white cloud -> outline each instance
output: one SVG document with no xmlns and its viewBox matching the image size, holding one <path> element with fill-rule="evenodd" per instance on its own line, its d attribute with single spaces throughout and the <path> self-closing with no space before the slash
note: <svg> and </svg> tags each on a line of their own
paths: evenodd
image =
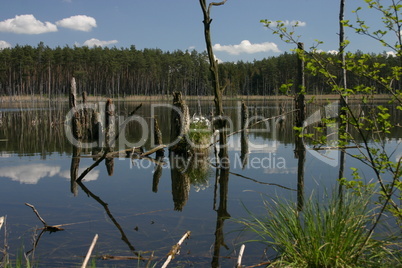
<svg viewBox="0 0 402 268">
<path fill-rule="evenodd" d="M 91 17 L 84 15 L 75 15 L 77 16 L 72 16 L 68 18 L 63 19 L 56 22 L 56 25 L 62 27 L 71 29 L 75 30 L 88 32 L 92 30 L 92 28 L 97 27 L 96 20 L 92 17 Z"/>
<path fill-rule="evenodd" d="M 396 57 L 397 56 L 395 52 L 393 51 L 387 51 L 386 53 L 387 57 Z"/>
<path fill-rule="evenodd" d="M 215 44 L 212 48 L 216 51 L 221 51 L 226 52 L 233 55 L 238 55 L 242 53 L 252 54 L 262 52 L 266 52 L 270 51 L 275 52 L 281 52 L 276 44 L 271 42 L 266 42 L 257 44 L 253 44 L 249 41 L 247 40 L 243 40 L 240 44 L 236 45 L 225 45 Z"/>
<path fill-rule="evenodd" d="M 11 47 L 11 44 L 5 41 L 1 40 L 0 41 L 0 49 L 9 48 Z M 0 157 L 4 157 L 2 154 Z"/>
<path fill-rule="evenodd" d="M 12 167 L 6 167 L 0 168 L 0 177 L 6 177 L 10 178 L 14 181 L 17 181 L 23 184 L 37 184 L 40 179 L 47 177 L 52 177 L 60 172 L 60 166 L 48 166 L 44 164 L 30 164 L 32 165 L 27 165 Z"/>
<path fill-rule="evenodd" d="M 37 184 L 40 179 L 53 177 L 58 176 L 71 180 L 70 174 L 70 170 L 64 170 L 62 171 L 60 166 L 53 166 L 42 164 L 31 164 L 29 165 L 25 165 L 8 167 L 4 167 L 0 168 L 0 177 L 4 177 L 9 178 L 22 184 Z M 94 170 L 85 176 L 84 181 L 94 181 L 98 179 L 100 174 L 99 170 Z M 81 167 L 83 168 L 79 168 L 78 175 L 82 174 L 87 168 Z"/>
<path fill-rule="evenodd" d="M 297 27 L 304 27 L 308 24 L 305 22 L 304 22 L 297 20 L 288 21 L 290 20 L 285 20 L 283 21 L 270 21 L 269 26 L 269 27 L 273 27 L 273 28 L 277 27 L 279 23 L 283 23 L 285 27 L 293 27 L 297 25 Z"/>
<path fill-rule="evenodd" d="M 20 34 L 40 34 L 50 32 L 55 32 L 58 30 L 56 25 L 49 22 L 42 22 L 38 20 L 31 14 L 27 14 L 25 15 L 18 15 L 11 19 L 8 19 L 0 22 L 0 32 L 8 32 Z"/>
<path fill-rule="evenodd" d="M 105 46 L 118 43 L 118 41 L 117 40 L 103 41 L 102 41 L 98 39 L 92 38 L 92 39 L 85 41 L 83 45 L 86 46 L 90 47 L 97 46 Z"/>
</svg>

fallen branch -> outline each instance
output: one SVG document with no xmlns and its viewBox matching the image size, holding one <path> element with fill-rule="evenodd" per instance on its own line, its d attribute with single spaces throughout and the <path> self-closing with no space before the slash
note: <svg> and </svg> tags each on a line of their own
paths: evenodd
<svg viewBox="0 0 402 268">
<path fill-rule="evenodd" d="M 82 265 L 81 268 L 85 268 L 86 267 L 89 260 L 91 256 L 92 252 L 94 248 L 98 238 L 98 234 L 97 233 L 94 237 L 89 249 Z"/>
<path fill-rule="evenodd" d="M 148 261 L 152 259 L 153 257 L 153 252 L 150 257 L 136 256 L 122 256 L 104 255 L 100 256 L 100 259 L 103 260 L 118 260 L 116 261 L 125 260 L 137 260 Z"/>
<path fill-rule="evenodd" d="M 162 268 L 166 268 L 167 266 L 174 257 L 180 250 L 181 245 L 184 241 L 186 239 L 190 236 L 191 232 L 192 231 L 187 231 L 179 241 L 178 243 L 173 246 L 172 247 L 171 251 L 168 254 L 167 260 L 165 262 L 162 267 Z"/>
<path fill-rule="evenodd" d="M 43 223 L 44 227 L 43 229 L 46 231 L 54 232 L 59 231 L 65 230 L 57 226 L 47 225 L 47 224 L 44 220 L 39 214 L 39 213 L 34 206 L 28 203 L 25 203 L 25 205 L 26 205 L 32 208 L 32 209 L 40 221 Z"/>
<path fill-rule="evenodd" d="M 166 145 L 160 145 L 148 151 L 141 154 L 140 157 L 148 156 L 149 155 L 160 150 L 164 150 L 162 149 L 166 148 Z"/>
</svg>

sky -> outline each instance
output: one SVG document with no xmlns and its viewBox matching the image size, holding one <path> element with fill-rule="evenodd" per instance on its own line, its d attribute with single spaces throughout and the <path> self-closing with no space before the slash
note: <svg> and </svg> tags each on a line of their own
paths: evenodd
<svg viewBox="0 0 402 268">
<path fill-rule="evenodd" d="M 124 48 L 128 48 L 133 45 L 140 50 L 147 48 L 157 48 L 164 51 L 187 50 L 205 51 L 205 44 L 202 11 L 198 0 L 2 0 L 0 11 L 0 49 L 17 45 L 27 45 L 36 46 L 41 42 L 50 47 L 96 46 Z M 285 43 L 262 24 L 259 20 L 282 21 L 292 26 L 297 21 L 299 26 L 295 29 L 299 42 L 303 42 L 306 48 L 312 47 L 318 39 L 323 42 L 317 49 L 328 52 L 338 50 L 339 36 L 339 0 L 227 0 L 224 5 L 212 7 L 211 12 L 212 21 L 211 34 L 215 56 L 222 62 L 253 61 L 290 52 L 294 46 Z M 358 6 L 364 7 L 361 13 L 373 31 L 383 28 L 379 14 L 366 8 L 365 0 L 346 0 L 345 18 L 355 22 L 356 14 L 352 12 Z M 352 29 L 346 29 L 346 36 L 351 42 L 347 50 L 379 53 L 391 51 L 368 37 L 355 34 Z"/>
</svg>

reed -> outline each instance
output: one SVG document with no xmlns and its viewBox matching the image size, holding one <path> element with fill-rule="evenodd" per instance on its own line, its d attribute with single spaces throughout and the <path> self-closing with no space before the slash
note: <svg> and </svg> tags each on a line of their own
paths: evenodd
<svg viewBox="0 0 402 268">
<path fill-rule="evenodd" d="M 366 243 L 365 239 L 367 236 L 375 214 L 375 210 L 371 208 L 370 196 L 359 196 L 351 194 L 345 194 L 341 201 L 336 194 L 324 201 L 313 195 L 306 201 L 303 211 L 298 211 L 297 205 L 289 201 L 281 200 L 263 201 L 267 214 L 262 217 L 250 213 L 251 217 L 240 222 L 249 230 L 257 234 L 257 238 L 249 241 L 257 241 L 265 243 L 274 249 L 277 254 L 275 260 L 271 262 L 270 267 L 401 267 L 401 247 L 382 234 L 381 239 L 375 239 L 373 235 Z"/>
</svg>

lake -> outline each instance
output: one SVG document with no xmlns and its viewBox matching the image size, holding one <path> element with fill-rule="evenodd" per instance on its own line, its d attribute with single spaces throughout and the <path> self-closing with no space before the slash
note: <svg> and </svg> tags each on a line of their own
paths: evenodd
<svg viewBox="0 0 402 268">
<path fill-rule="evenodd" d="M 0 216 L 6 216 L 6 224 L 0 231 L 0 249 L 6 244 L 10 258 L 18 259 L 24 252 L 41 267 L 76 267 L 81 264 L 96 233 L 99 237 L 92 255 L 96 258 L 96 267 L 145 267 L 148 261 L 135 259 L 140 255 L 148 259 L 153 252 L 153 261 L 160 267 L 171 249 L 188 230 L 192 234 L 182 245 L 180 254 L 171 262 L 171 267 L 234 267 L 240 247 L 245 241 L 253 238 L 252 234 L 245 233 L 237 220 L 249 216 L 249 212 L 264 214 L 263 200 L 271 198 L 285 198 L 298 202 L 301 196 L 308 197 L 312 192 L 324 194 L 337 188 L 339 164 L 339 150 L 310 150 L 314 146 L 304 143 L 306 150 L 305 159 L 300 159 L 295 152 L 293 102 L 265 99 L 260 101 L 246 100 L 251 122 L 264 118 L 273 118 L 255 126 L 247 132 L 246 141 L 239 132 L 229 137 L 229 149 L 230 169 L 225 171 L 214 167 L 214 152 L 212 147 L 207 157 L 212 163 L 200 159 L 194 167 L 187 164 L 192 159 L 185 159 L 181 166 L 172 168 L 173 158 L 169 158 L 169 151 L 165 149 L 164 157 L 156 159 L 153 153 L 147 158 L 135 159 L 123 156 L 104 160 L 78 183 L 70 178 L 81 174 L 97 160 L 100 148 L 93 148 L 88 144 L 78 150 L 67 137 L 69 133 L 65 123 L 69 108 L 67 102 L 0 103 Z M 148 151 L 154 147 L 152 140 L 152 117 L 157 118 L 165 145 L 170 143 L 170 103 L 144 101 L 136 113 L 136 117 L 127 124 L 113 150 L 118 151 L 136 146 Z M 242 265 L 250 266 L 272 259 L 274 254 L 261 243 L 246 243 Z M 231 123 L 229 133 L 241 129 L 240 101 L 227 101 L 223 107 Z M 141 102 L 115 102 L 116 124 L 121 125 Z M 212 101 L 187 101 L 191 116 L 200 114 L 208 116 L 214 108 Z M 390 135 L 386 147 L 394 151 L 395 161 L 402 155 L 399 144 L 402 134 L 398 128 Z M 319 105 L 309 105 L 307 111 L 309 125 L 317 121 L 317 111 L 324 109 L 331 111 L 338 106 L 324 102 Z M 371 179 L 371 172 L 358 160 L 348 157 L 346 162 L 345 177 L 351 176 L 350 167 L 359 167 L 363 172 L 367 181 Z M 32 204 L 48 225 L 62 225 L 63 231 L 40 233 L 43 225 L 33 211 L 26 203 Z M 400 112 L 392 106 L 388 107 L 396 120 L 400 120 Z M 299 175 L 302 169 L 304 177 L 301 182 Z M 285 112 L 285 117 L 276 117 Z"/>
</svg>

